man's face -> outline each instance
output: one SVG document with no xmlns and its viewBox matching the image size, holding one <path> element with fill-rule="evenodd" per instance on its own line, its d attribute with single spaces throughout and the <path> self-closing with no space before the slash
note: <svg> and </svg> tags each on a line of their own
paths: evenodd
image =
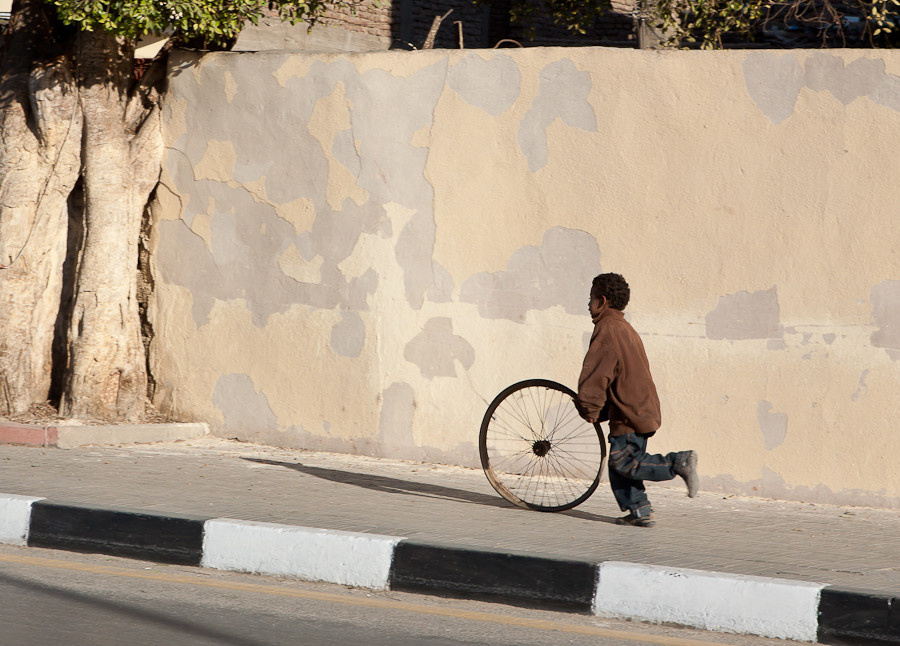
<svg viewBox="0 0 900 646">
<path fill-rule="evenodd" d="M 589 308 L 590 314 L 592 318 L 596 318 L 602 311 L 606 303 L 605 297 L 601 299 L 593 295 L 592 295 L 589 302 Z"/>
</svg>

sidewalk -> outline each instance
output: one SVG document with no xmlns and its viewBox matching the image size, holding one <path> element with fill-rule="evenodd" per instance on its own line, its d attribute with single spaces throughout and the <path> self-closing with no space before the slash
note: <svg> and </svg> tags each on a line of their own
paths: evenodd
<svg viewBox="0 0 900 646">
<path fill-rule="evenodd" d="M 113 447 L 49 448 L 0 445 L 0 542 L 9 534 L 24 505 L 30 511 L 28 544 L 109 551 L 167 560 L 150 535 L 156 526 L 179 546 L 198 540 L 196 562 L 207 566 L 286 574 L 369 586 L 482 596 L 512 603 L 542 603 L 613 616 L 682 623 L 703 628 L 839 644 L 900 643 L 900 534 L 900 512 L 742 498 L 701 491 L 698 499 L 686 499 L 683 488 L 648 487 L 659 522 L 651 529 L 617 526 L 613 521 L 620 513 L 603 483 L 591 499 L 570 512 L 544 514 L 514 508 L 495 494 L 480 470 L 266 447 L 206 437 L 178 442 Z M 384 581 L 355 580 L 352 573 L 332 577 L 321 568 L 351 569 L 354 559 L 377 567 L 386 558 Z M 107 539 L 112 526 L 149 549 L 129 548 L 126 539 Z M 290 570 L 305 551 L 315 571 Z M 193 562 L 191 548 L 170 557 L 178 562 Z M 333 562 L 327 554 L 331 542 L 340 553 Z M 635 581 L 645 586 L 629 595 Z"/>
</svg>

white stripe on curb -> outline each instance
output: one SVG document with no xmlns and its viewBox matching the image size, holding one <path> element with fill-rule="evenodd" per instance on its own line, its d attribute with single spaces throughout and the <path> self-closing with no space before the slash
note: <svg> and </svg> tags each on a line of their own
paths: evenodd
<svg viewBox="0 0 900 646">
<path fill-rule="evenodd" d="M 39 497 L 33 497 L 10 494 L 0 494 L 0 543 L 24 546 L 27 542 L 30 523 L 32 503 L 44 499 Z"/>
<path fill-rule="evenodd" d="M 395 545 L 403 538 L 372 534 L 348 532 L 228 519 L 206 520 L 204 531 L 202 566 L 218 569 L 295 577 L 311 581 L 319 581 L 372 589 L 386 589 Z"/>
<path fill-rule="evenodd" d="M 600 566 L 599 579 L 594 602 L 594 613 L 602 616 L 648 620 L 654 622 L 671 622 L 713 631 L 752 634 L 776 638 L 815 642 L 817 637 L 819 595 L 824 585 L 796 581 L 605 561 Z"/>
</svg>

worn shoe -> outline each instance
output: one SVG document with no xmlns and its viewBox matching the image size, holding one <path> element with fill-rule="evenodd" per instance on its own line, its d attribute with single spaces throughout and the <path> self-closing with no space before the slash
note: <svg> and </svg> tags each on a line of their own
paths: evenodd
<svg viewBox="0 0 900 646">
<path fill-rule="evenodd" d="M 653 527 L 655 524 L 651 514 L 646 516 L 636 517 L 632 512 L 627 515 L 616 519 L 616 525 L 628 525 L 640 527 Z"/>
<path fill-rule="evenodd" d="M 684 479 L 688 490 L 687 495 L 691 498 L 696 497 L 698 493 L 699 477 L 697 471 L 697 467 L 698 457 L 696 452 L 692 450 L 679 453 L 674 466 L 674 470 L 677 475 Z"/>
</svg>

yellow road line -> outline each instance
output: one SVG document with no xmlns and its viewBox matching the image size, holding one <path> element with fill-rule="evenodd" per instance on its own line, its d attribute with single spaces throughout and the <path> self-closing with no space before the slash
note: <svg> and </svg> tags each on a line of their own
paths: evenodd
<svg viewBox="0 0 900 646">
<path fill-rule="evenodd" d="M 539 619 L 497 615 L 485 612 L 437 607 L 382 598 L 366 598 L 322 592 L 297 590 L 269 585 L 220 580 L 204 580 L 197 577 L 171 573 L 134 570 L 109 566 L 78 563 L 39 557 L 0 554 L 0 562 L 4 562 L 94 574 L 190 585 L 234 591 L 238 591 L 379 609 L 393 610 L 540 630 L 574 634 L 590 635 L 663 646 L 726 646 L 721 643 L 657 635 L 641 635 L 595 626 L 581 626 Z"/>
</svg>

